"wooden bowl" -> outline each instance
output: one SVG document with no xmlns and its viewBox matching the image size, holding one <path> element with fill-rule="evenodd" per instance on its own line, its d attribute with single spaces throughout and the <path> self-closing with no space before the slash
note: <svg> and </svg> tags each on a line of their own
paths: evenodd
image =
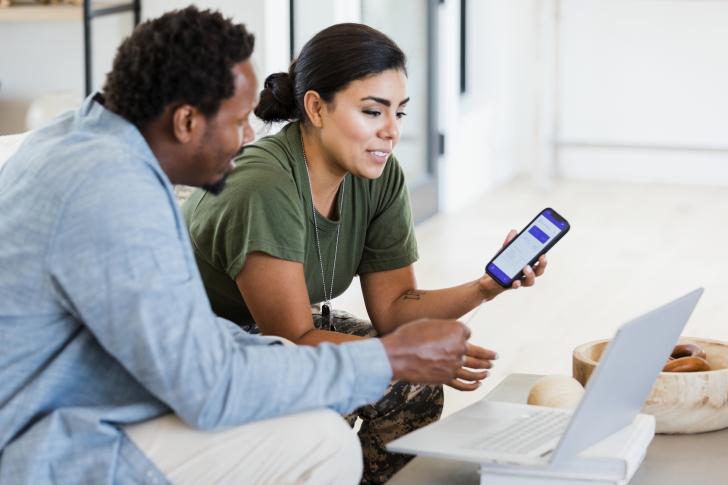
<svg viewBox="0 0 728 485">
<path fill-rule="evenodd" d="M 728 427 L 728 343 L 709 339 L 681 337 L 679 343 L 693 343 L 703 347 L 712 370 L 703 372 L 661 372 L 652 390 L 643 407 L 641 412 L 654 415 L 656 419 L 656 433 L 682 434 L 712 431 Z M 607 345 L 608 340 L 600 340 L 581 345 L 574 350 L 572 357 L 574 378 L 585 386 Z"/>
</svg>

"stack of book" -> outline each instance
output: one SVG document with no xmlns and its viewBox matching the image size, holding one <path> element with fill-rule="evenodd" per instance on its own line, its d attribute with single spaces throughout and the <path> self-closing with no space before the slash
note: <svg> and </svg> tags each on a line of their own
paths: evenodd
<svg viewBox="0 0 728 485">
<path fill-rule="evenodd" d="M 624 485 L 629 482 L 643 461 L 646 451 L 655 434 L 655 421 L 652 415 L 639 414 L 632 424 L 597 443 L 577 456 L 566 461 L 537 467 L 533 466 L 484 464 L 480 467 L 481 485 Z"/>
</svg>

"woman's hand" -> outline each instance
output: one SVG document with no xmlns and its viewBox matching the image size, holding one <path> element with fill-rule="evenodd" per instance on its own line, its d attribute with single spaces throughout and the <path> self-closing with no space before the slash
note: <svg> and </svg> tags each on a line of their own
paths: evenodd
<svg viewBox="0 0 728 485">
<path fill-rule="evenodd" d="M 456 371 L 454 379 L 450 381 L 447 385 L 457 390 L 464 391 L 472 391 L 480 387 L 480 382 L 489 375 L 488 369 L 492 368 L 492 361 L 498 358 L 497 353 L 491 350 L 469 343 L 468 342 L 466 352 L 463 358 L 463 364 L 461 368 Z"/>
<path fill-rule="evenodd" d="M 548 263 L 545 255 L 541 255 L 533 267 L 527 265 L 523 270 L 524 274 L 523 278 L 514 280 L 510 289 L 517 289 L 522 286 L 527 287 L 533 286 L 536 282 L 536 278 L 542 276 Z M 483 299 L 487 301 L 492 299 L 499 294 L 506 290 L 496 282 L 487 274 L 479 279 L 481 295 L 483 295 Z M 517 230 L 511 230 L 506 237 L 502 246 L 505 247 L 511 240 L 515 238 L 517 234 Z"/>
</svg>

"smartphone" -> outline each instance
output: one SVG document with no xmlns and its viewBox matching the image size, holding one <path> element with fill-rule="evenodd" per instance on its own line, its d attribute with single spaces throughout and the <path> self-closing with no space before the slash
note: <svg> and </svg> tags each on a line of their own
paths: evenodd
<svg viewBox="0 0 728 485">
<path fill-rule="evenodd" d="M 513 281 L 523 277 L 523 268 L 527 265 L 532 265 L 569 231 L 570 225 L 561 215 L 551 208 L 546 208 L 539 213 L 520 233 L 498 252 L 486 266 L 486 273 L 494 279 L 497 283 L 506 288 L 511 287 Z"/>
</svg>

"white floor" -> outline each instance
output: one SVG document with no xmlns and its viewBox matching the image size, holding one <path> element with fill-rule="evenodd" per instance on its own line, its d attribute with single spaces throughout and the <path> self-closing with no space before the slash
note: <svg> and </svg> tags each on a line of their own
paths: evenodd
<svg viewBox="0 0 728 485">
<path fill-rule="evenodd" d="M 728 188 L 683 187 L 589 182 L 561 182 L 548 191 L 534 189 L 528 181 L 518 181 L 492 192 L 459 214 L 440 215 L 416 227 L 421 257 L 416 267 L 420 289 L 428 289 L 449 286 L 477 278 L 482 273 L 484 265 L 496 251 L 510 228 L 521 229 L 542 207 L 551 206 L 571 221 L 572 229 L 550 254 L 548 270 L 535 287 L 507 293 L 484 305 L 471 322 L 473 342 L 497 350 L 501 356 L 492 374 L 477 391 L 466 393 L 446 388 L 446 415 L 480 398 L 508 374 L 515 372 L 571 374 L 571 350 L 584 342 L 610 337 L 620 323 L 699 286 L 706 287 L 706 293 L 687 326 L 685 335 L 728 340 L 728 288 L 726 254 L 728 247 Z M 356 279 L 350 289 L 333 304 L 359 315 L 367 315 Z"/>
</svg>

